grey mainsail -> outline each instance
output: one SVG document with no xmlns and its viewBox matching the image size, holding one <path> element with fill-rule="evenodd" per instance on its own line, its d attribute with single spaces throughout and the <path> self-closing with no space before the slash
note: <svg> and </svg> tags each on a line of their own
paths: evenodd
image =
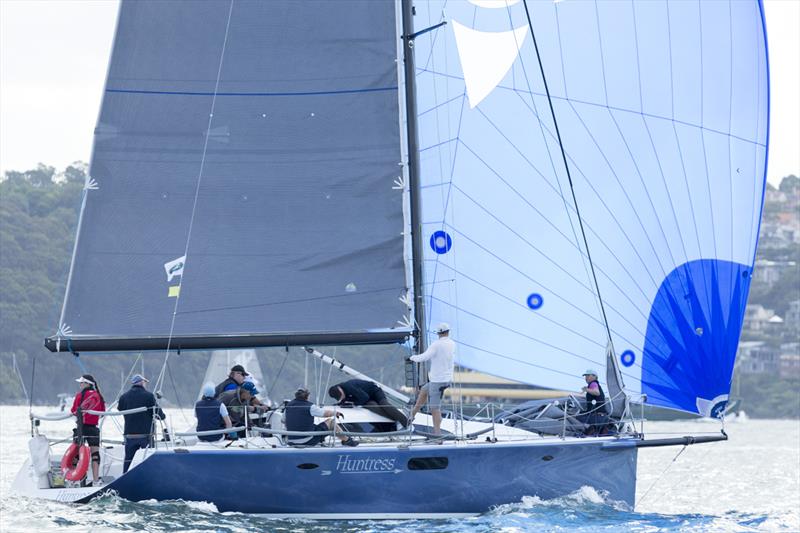
<svg viewBox="0 0 800 533">
<path fill-rule="evenodd" d="M 76 247 L 58 333 L 45 341 L 50 350 L 113 350 L 255 346 L 292 344 L 398 342 L 411 332 L 407 299 L 405 194 L 403 172 L 403 130 L 398 69 L 398 13 L 395 1 L 237 1 L 123 2 L 99 121 Z"/>
</svg>

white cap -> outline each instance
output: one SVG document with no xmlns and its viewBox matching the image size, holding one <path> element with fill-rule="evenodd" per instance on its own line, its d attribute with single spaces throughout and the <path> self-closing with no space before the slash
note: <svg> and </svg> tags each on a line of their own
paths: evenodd
<svg viewBox="0 0 800 533">
<path fill-rule="evenodd" d="M 450 328 L 449 324 L 442 322 L 437 327 L 435 331 L 435 333 L 440 334 L 445 332 L 449 332 Z"/>
<path fill-rule="evenodd" d="M 79 378 L 75 379 L 76 382 L 81 383 L 86 383 L 90 385 L 95 386 L 95 383 L 88 379 L 82 376 Z"/>
<path fill-rule="evenodd" d="M 204 384 L 204 385 L 201 393 L 203 397 L 214 397 L 215 390 L 215 386 L 212 382 L 208 382 Z"/>
<path fill-rule="evenodd" d="M 597 371 L 593 369 L 587 369 L 583 374 L 583 376 L 590 375 L 597 377 L 598 375 Z"/>
</svg>

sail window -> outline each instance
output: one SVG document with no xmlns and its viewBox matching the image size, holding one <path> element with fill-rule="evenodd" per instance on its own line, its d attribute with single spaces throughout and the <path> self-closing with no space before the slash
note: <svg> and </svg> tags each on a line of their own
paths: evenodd
<svg viewBox="0 0 800 533">
<path fill-rule="evenodd" d="M 419 458 L 413 458 L 408 461 L 408 470 L 433 470 L 446 469 L 449 461 L 447 457 L 421 457 Z"/>
<path fill-rule="evenodd" d="M 430 245 L 433 250 L 438 254 L 442 254 L 447 253 L 451 249 L 452 245 L 452 238 L 447 232 L 440 230 L 433 233 L 430 239 Z"/>
</svg>

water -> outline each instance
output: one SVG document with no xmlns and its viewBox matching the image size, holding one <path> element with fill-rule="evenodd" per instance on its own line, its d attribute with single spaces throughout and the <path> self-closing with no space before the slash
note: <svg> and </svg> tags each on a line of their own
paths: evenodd
<svg viewBox="0 0 800 533">
<path fill-rule="evenodd" d="M 557 500 L 544 501 L 532 496 L 477 517 L 467 519 L 394 521 L 339 521 L 271 520 L 255 515 L 217 512 L 212 504 L 201 502 L 129 502 L 110 495 L 85 505 L 70 505 L 26 499 L 10 494 L 9 487 L 19 467 L 26 457 L 29 426 L 26 407 L 0 407 L 0 532 L 35 531 L 86 532 L 142 530 L 149 531 L 243 532 L 247 531 L 312 532 L 425 532 L 622 531 L 643 532 L 666 531 L 742 532 L 761 531 L 800 531 L 800 421 L 751 420 L 727 424 L 730 441 L 688 447 L 673 464 L 679 447 L 640 450 L 636 509 L 632 511 L 606 500 L 589 486 Z M 691 422 L 647 422 L 645 428 L 648 434 L 695 434 L 716 431 L 716 423 Z M 72 421 L 41 423 L 49 437 L 66 437 L 71 433 Z M 176 411 L 169 413 L 177 428 L 183 426 L 183 415 Z"/>
</svg>

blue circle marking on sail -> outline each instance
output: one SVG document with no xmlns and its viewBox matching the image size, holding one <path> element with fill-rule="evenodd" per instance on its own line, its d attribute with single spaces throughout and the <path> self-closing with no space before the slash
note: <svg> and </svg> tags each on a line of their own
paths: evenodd
<svg viewBox="0 0 800 533">
<path fill-rule="evenodd" d="M 430 245 L 433 250 L 438 254 L 442 254 L 447 253 L 451 249 L 452 245 L 452 239 L 450 235 L 446 232 L 442 230 L 438 230 L 432 234 L 430 241 Z"/>
<path fill-rule="evenodd" d="M 630 367 L 635 363 L 636 357 L 632 350 L 626 350 L 620 355 L 621 363 L 626 367 Z"/>
<path fill-rule="evenodd" d="M 533 293 L 528 296 L 527 300 L 527 304 L 530 309 L 536 310 L 542 307 L 543 303 L 543 297 L 539 293 Z"/>
</svg>

